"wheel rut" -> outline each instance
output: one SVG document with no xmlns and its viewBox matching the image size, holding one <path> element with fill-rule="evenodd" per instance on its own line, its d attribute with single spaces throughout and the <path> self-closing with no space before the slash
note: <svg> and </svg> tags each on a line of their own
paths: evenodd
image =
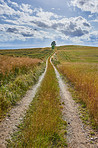
<svg viewBox="0 0 98 148">
<path fill-rule="evenodd" d="M 24 117 L 27 110 L 30 104 L 35 96 L 38 89 L 39 88 L 44 77 L 47 69 L 48 61 L 47 59 L 46 66 L 44 73 L 40 76 L 38 81 L 37 84 L 36 84 L 29 90 L 27 92 L 25 96 L 26 97 L 23 97 L 21 101 L 17 102 L 16 106 L 12 108 L 8 114 L 8 116 L 6 116 L 0 124 L 0 148 L 6 148 L 7 141 L 6 140 L 11 138 L 11 134 L 13 134 L 13 132 L 17 130 L 17 126 L 22 122 L 23 118 Z"/>
<path fill-rule="evenodd" d="M 91 138 L 89 136 L 89 132 L 93 130 L 89 127 L 88 131 L 85 129 L 83 124 L 80 118 L 79 117 L 78 105 L 75 102 L 72 97 L 70 91 L 69 93 L 67 85 L 63 82 L 63 81 L 59 73 L 54 65 L 52 64 L 54 68 L 58 81 L 60 89 L 61 103 L 62 101 L 64 105 L 63 106 L 63 119 L 68 122 L 67 131 L 67 135 L 68 147 L 71 148 L 98 148 L 98 133 L 96 133 L 95 137 L 95 141 L 92 142 L 92 145 L 91 142 Z M 92 140 L 94 140 L 93 138 Z"/>
</svg>

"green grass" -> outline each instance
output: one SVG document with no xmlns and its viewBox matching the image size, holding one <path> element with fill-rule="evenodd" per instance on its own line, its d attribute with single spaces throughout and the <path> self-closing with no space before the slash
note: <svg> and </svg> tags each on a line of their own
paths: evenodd
<svg viewBox="0 0 98 148">
<path fill-rule="evenodd" d="M 88 46 L 74 45 L 64 45 L 66 46 L 61 46 L 57 47 L 57 50 L 84 50 L 82 49 L 86 50 L 84 49 L 88 50 L 87 49 L 91 50 L 94 49 L 98 49 L 98 47 Z"/>
<path fill-rule="evenodd" d="M 41 60 L 45 59 L 50 55 L 52 54 L 50 53 L 54 52 L 49 48 L 32 48 L 30 49 L 23 49 L 9 50 L 0 50 L 0 55 L 6 55 L 16 57 L 25 57 L 36 58 L 43 59 Z"/>
<path fill-rule="evenodd" d="M 66 122 L 62 120 L 62 116 L 60 107 L 59 89 L 57 80 L 54 69 L 53 68 L 50 62 L 49 62 L 47 71 L 38 93 L 34 99 L 27 113 L 22 125 L 20 125 L 19 130 L 18 132 L 14 134 L 12 139 L 13 140 L 9 141 L 8 147 L 28 148 L 32 147 L 37 148 L 55 148 L 60 147 L 58 148 L 63 148 L 67 146 L 66 142 L 66 138 L 64 138 L 66 134 Z"/>
<path fill-rule="evenodd" d="M 30 87 L 36 83 L 40 75 L 44 70 L 45 66 L 45 63 L 41 64 L 40 66 L 36 66 L 33 70 L 29 70 L 28 73 L 19 75 L 20 76 L 17 76 L 15 80 L 8 83 L 8 84 L 4 85 L 3 84 L 0 88 L 0 119 L 2 119 L 6 113 L 10 108 L 16 104 L 16 102 L 20 100 L 25 94 L 28 89 L 30 89 Z"/>
<path fill-rule="evenodd" d="M 58 52 L 59 52 L 59 53 L 58 57 L 60 61 L 65 62 L 84 62 L 95 63 L 93 62 L 97 63 L 98 61 L 98 48 L 96 47 L 91 47 L 93 48 L 89 47 L 85 47 L 84 49 L 84 47 L 78 48 L 80 47 L 76 48 L 76 47 L 71 48 L 71 46 L 69 50 L 69 48 L 65 48 L 65 50 L 62 46 L 62 48 L 60 48 Z"/>
</svg>

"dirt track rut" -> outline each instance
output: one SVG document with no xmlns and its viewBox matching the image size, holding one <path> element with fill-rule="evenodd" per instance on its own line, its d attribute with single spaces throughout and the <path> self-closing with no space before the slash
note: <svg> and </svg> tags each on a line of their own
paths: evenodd
<svg viewBox="0 0 98 148">
<path fill-rule="evenodd" d="M 36 93 L 44 77 L 47 69 L 48 59 L 46 63 L 46 68 L 44 72 L 39 78 L 38 83 L 36 84 L 28 91 L 27 92 L 25 96 L 26 97 L 23 97 L 21 101 L 17 102 L 16 106 L 11 109 L 9 113 L 10 117 L 8 115 L 0 124 L 0 148 L 6 148 L 6 139 L 10 139 L 12 133 L 17 130 L 17 125 L 19 125 L 19 124 L 22 120 L 30 104 L 35 96 Z"/>
<path fill-rule="evenodd" d="M 89 132 L 93 130 L 90 128 L 88 129 L 88 133 L 86 129 L 84 129 L 84 126 L 82 122 L 79 117 L 79 113 L 77 105 L 74 100 L 73 100 L 71 95 L 69 91 L 68 90 L 67 84 L 66 86 L 65 84 L 60 76 L 59 72 L 57 70 L 53 64 L 52 64 L 54 68 L 59 84 L 60 89 L 61 101 L 62 102 L 64 102 L 63 109 L 63 117 L 66 122 L 67 120 L 68 125 L 67 130 L 68 135 L 67 133 L 68 148 L 98 148 L 98 133 L 96 133 L 95 138 L 96 139 L 92 139 L 93 141 L 94 142 L 91 141 L 90 134 Z M 93 143 L 91 145 L 91 142 Z"/>
</svg>

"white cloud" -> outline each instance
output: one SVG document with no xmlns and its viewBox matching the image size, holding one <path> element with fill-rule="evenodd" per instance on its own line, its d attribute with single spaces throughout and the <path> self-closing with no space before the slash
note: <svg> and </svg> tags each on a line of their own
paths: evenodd
<svg viewBox="0 0 98 148">
<path fill-rule="evenodd" d="M 52 18 L 50 17 L 58 18 L 58 15 L 55 14 L 51 12 L 46 12 L 42 10 L 44 9 L 41 8 L 39 9 L 37 9 L 36 13 L 37 11 L 36 16 L 38 16 L 41 20 L 46 21 L 48 18 L 48 20 Z"/>
<path fill-rule="evenodd" d="M 11 15 L 17 14 L 16 13 L 16 11 L 12 8 L 8 6 L 6 2 L 2 1 L 1 0 L 0 9 L 0 15 L 4 15 L 5 14 L 10 16 Z"/>
<path fill-rule="evenodd" d="M 92 20 L 89 22 L 94 22 L 98 23 L 98 19 L 94 19 L 96 20 Z"/>
<path fill-rule="evenodd" d="M 31 14 L 32 13 L 32 9 L 30 7 L 32 6 L 27 4 L 22 4 L 20 7 L 20 9 L 24 12 L 30 13 Z"/>
<path fill-rule="evenodd" d="M 9 0 L 8 1 L 8 3 L 12 5 L 10 6 L 19 7 L 18 4 Z"/>
<path fill-rule="evenodd" d="M 87 16 L 90 18 L 91 18 L 94 16 L 92 15 Z"/>
<path fill-rule="evenodd" d="M 30 38 L 39 39 L 43 40 L 44 39 L 50 39 L 54 40 L 58 38 L 62 39 L 63 40 L 68 40 L 79 43 L 83 42 L 83 40 L 90 40 L 90 37 L 95 37 L 96 39 L 96 35 L 91 35 L 92 28 L 89 22 L 84 18 L 80 16 L 76 17 L 67 18 L 63 16 L 60 16 L 56 14 L 51 12 L 45 11 L 41 8 L 39 8 L 31 9 L 31 6 L 27 4 L 18 5 L 17 3 L 12 2 L 9 0 L 8 1 L 8 3 L 5 2 L 2 0 L 1 0 L 0 7 L 0 11 L 1 17 L 0 15 L 1 20 L 5 21 L 5 24 L 1 24 L 0 27 L 0 37 L 1 35 L 0 41 L 5 42 L 5 41 L 20 40 L 24 41 Z M 14 9 L 14 8 L 16 4 L 17 9 Z M 9 3 L 11 4 L 10 6 L 7 4 Z M 5 18 L 5 14 L 7 15 Z"/>
<path fill-rule="evenodd" d="M 32 11 L 31 7 L 30 9 L 31 5 L 25 4 L 18 5 L 18 4 L 9 0 L 6 2 L 3 1 L 3 0 L 1 1 L 0 2 L 0 15 L 4 15 L 5 14 L 9 16 L 17 15 L 18 16 L 22 15 L 24 13 L 25 14 L 29 14 L 27 15 L 32 14 Z M 18 10 L 13 9 L 16 8 L 16 6 Z M 10 7 L 9 5 L 10 3 Z M 12 7 L 13 6 L 15 7 Z"/>
<path fill-rule="evenodd" d="M 0 41 L 4 42 L 7 41 L 12 41 L 17 39 L 20 40 L 24 41 L 29 38 L 39 39 L 43 40 L 45 38 L 50 39 L 52 39 L 56 36 L 54 35 L 50 32 L 51 33 L 41 30 L 39 30 L 35 29 L 35 30 L 31 28 L 26 26 L 27 27 L 23 26 L 11 25 L 5 24 L 1 25 L 3 24 L 0 24 L 0 37 L 1 35 Z"/>
<path fill-rule="evenodd" d="M 83 11 L 90 11 L 92 13 L 98 13 L 98 0 L 71 0 L 71 4 L 74 6 L 79 8 Z"/>
<path fill-rule="evenodd" d="M 90 33 L 90 37 L 94 42 L 95 40 L 98 41 L 98 31 L 93 31 Z"/>
</svg>

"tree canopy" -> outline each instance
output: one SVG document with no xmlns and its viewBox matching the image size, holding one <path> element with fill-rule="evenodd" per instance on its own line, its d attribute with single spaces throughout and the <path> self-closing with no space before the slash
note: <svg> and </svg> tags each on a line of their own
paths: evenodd
<svg viewBox="0 0 98 148">
<path fill-rule="evenodd" d="M 56 42 L 54 40 L 51 44 L 52 49 L 54 49 L 56 45 Z"/>
</svg>

